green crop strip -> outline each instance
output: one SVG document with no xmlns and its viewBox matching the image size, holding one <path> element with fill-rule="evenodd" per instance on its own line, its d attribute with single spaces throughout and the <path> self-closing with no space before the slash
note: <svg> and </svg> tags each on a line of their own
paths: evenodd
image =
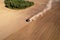
<svg viewBox="0 0 60 40">
<path fill-rule="evenodd" d="M 34 2 L 27 1 L 23 0 L 5 0 L 4 3 L 5 3 L 5 7 L 13 9 L 24 9 L 30 7 L 34 5 Z"/>
</svg>

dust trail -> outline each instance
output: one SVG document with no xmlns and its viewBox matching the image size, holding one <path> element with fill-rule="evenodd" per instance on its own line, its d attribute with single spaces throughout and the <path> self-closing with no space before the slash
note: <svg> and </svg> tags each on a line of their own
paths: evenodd
<svg viewBox="0 0 60 40">
<path fill-rule="evenodd" d="M 35 20 L 40 16 L 44 16 L 42 15 L 53 7 L 52 6 L 53 0 L 49 0 L 49 1 L 46 6 L 46 8 L 42 11 L 35 15 L 30 18 L 26 19 L 26 22 L 31 22 Z"/>
<path fill-rule="evenodd" d="M 29 19 L 30 21 L 31 22 L 35 20 L 40 16 L 44 16 L 42 15 L 53 7 L 52 6 L 53 0 L 49 0 L 49 2 L 47 4 L 45 9 L 32 17 Z"/>
</svg>

